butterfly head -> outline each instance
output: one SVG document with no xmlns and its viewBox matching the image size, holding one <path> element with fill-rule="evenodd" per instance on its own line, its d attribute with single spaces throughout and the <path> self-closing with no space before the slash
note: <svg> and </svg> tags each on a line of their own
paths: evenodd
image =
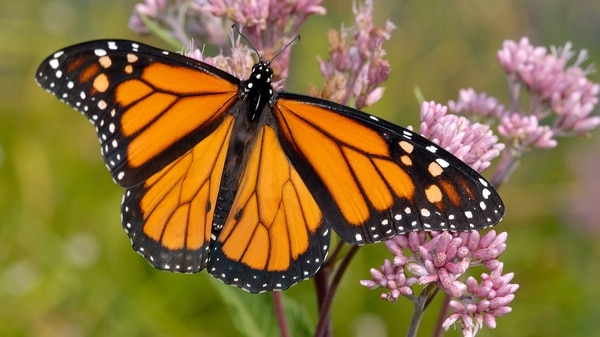
<svg viewBox="0 0 600 337">
<path fill-rule="evenodd" d="M 249 103 L 248 119 L 253 122 L 260 114 L 263 109 L 270 100 L 273 95 L 273 89 L 271 84 L 272 82 L 273 72 L 270 61 L 264 61 L 261 59 L 253 66 L 250 78 L 244 82 L 242 86 L 243 94 Z"/>
</svg>

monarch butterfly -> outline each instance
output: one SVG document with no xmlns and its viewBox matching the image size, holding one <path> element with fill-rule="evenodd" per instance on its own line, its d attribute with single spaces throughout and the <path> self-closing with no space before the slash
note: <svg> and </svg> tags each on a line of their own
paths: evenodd
<svg viewBox="0 0 600 337">
<path fill-rule="evenodd" d="M 136 42 L 121 40 L 100 40 L 75 45 L 56 52 L 42 62 L 35 76 L 39 85 L 87 117 L 96 129 L 105 163 L 116 183 L 126 189 L 121 206 L 122 222 L 135 250 L 160 270 L 193 273 L 205 270 L 222 281 L 254 293 L 272 290 L 282 290 L 314 275 L 326 258 L 332 229 L 346 242 L 360 245 L 384 240 L 394 235 L 416 230 L 475 230 L 494 225 L 504 216 L 504 206 L 494 187 L 468 166 L 440 147 L 411 131 L 352 108 L 317 98 L 284 92 L 274 92 L 270 83 L 273 74 L 269 61 L 260 60 L 253 67 L 249 79 L 243 80 L 207 64 Z"/>
</svg>

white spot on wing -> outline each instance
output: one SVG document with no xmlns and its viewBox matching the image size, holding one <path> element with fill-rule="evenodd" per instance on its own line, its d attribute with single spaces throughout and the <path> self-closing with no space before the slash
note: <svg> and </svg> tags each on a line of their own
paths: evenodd
<svg viewBox="0 0 600 337">
<path fill-rule="evenodd" d="M 58 68 L 60 64 L 58 60 L 59 59 L 54 58 L 49 61 L 49 64 L 51 68 L 56 69 Z"/>
<path fill-rule="evenodd" d="M 445 168 L 449 166 L 449 163 L 445 160 L 441 158 L 437 158 L 436 160 L 436 164 L 437 162 L 441 167 Z"/>
</svg>

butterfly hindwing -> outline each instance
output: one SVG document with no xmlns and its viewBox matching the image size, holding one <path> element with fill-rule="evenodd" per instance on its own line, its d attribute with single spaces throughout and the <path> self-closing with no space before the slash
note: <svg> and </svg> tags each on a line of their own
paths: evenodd
<svg viewBox="0 0 600 337">
<path fill-rule="evenodd" d="M 329 227 L 313 197 L 300 177 L 283 152 L 275 131 L 272 127 L 263 125 L 252 148 L 240 180 L 240 185 L 223 228 L 218 234 L 211 252 L 208 270 L 211 274 L 229 284 L 234 284 L 252 292 L 259 292 L 276 289 L 285 289 L 302 280 L 313 276 L 323 262 L 327 254 L 330 236 Z"/>
<path fill-rule="evenodd" d="M 209 257 L 209 249 L 212 232 L 213 218 L 224 164 L 233 124 L 233 117 L 230 116 L 211 134 L 182 156 L 155 174 L 142 184 L 127 190 L 122 204 L 123 226 L 131 239 L 133 247 L 153 265 L 159 269 L 183 272 L 197 272 L 205 268 Z"/>
<path fill-rule="evenodd" d="M 96 128 L 105 162 L 115 181 L 122 186 L 129 187 L 137 185 L 180 156 L 213 131 L 222 120 L 230 107 L 236 100 L 240 81 L 231 75 L 208 65 L 190 59 L 177 54 L 159 50 L 145 45 L 129 41 L 114 40 L 110 41 L 94 41 L 72 46 L 55 53 L 42 62 L 38 70 L 36 79 L 41 86 L 86 116 Z"/>
<path fill-rule="evenodd" d="M 504 214 L 503 204 L 493 187 L 468 166 L 438 146 L 413 132 L 351 108 L 315 98 L 286 93 L 278 96 L 274 112 L 280 126 L 282 143 L 292 162 L 299 170 L 336 232 L 346 241 L 361 244 L 380 241 L 394 235 L 416 230 L 450 230 L 455 231 L 476 230 L 496 224 Z"/>
</svg>

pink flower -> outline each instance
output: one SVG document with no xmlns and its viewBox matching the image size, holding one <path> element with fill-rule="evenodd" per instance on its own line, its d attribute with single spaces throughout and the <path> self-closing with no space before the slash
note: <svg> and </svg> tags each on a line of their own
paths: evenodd
<svg viewBox="0 0 600 337">
<path fill-rule="evenodd" d="M 136 4 L 134 8 L 134 12 L 129 21 L 129 28 L 136 32 L 140 34 L 145 34 L 149 33 L 149 29 L 146 26 L 142 18 L 144 16 L 150 19 L 155 19 L 158 17 L 159 13 L 165 10 L 167 5 L 168 0 L 145 0 L 144 3 Z"/>
<path fill-rule="evenodd" d="M 242 42 L 240 36 L 232 30 L 230 34 L 230 42 L 232 46 L 228 57 L 226 55 L 220 54 L 213 57 L 204 57 L 203 52 L 199 49 L 196 48 L 191 44 L 188 51 L 184 54 L 188 57 L 207 63 L 232 74 L 239 78 L 248 78 L 250 74 L 251 69 L 255 62 L 255 52 L 246 44 Z"/>
<path fill-rule="evenodd" d="M 523 152 L 531 147 L 546 148 L 551 148 L 557 146 L 557 141 L 553 139 L 553 132 L 549 126 L 540 126 L 537 117 L 533 115 L 529 116 L 516 113 L 512 113 L 502 117 L 498 130 L 500 134 L 508 139 L 512 139 L 512 146 L 519 149 L 519 152 Z"/>
<path fill-rule="evenodd" d="M 477 231 L 456 233 L 446 232 L 413 232 L 397 236 L 387 241 L 386 245 L 394 257 L 393 262 L 386 259 L 380 269 L 371 269 L 371 280 L 362 280 L 360 284 L 371 289 L 381 288 L 386 290 L 380 297 L 385 300 L 394 301 L 403 296 L 415 301 L 416 286 L 425 286 L 433 284 L 452 297 L 450 307 L 453 311 L 443 324 L 446 329 L 458 322 L 462 325 L 463 333 L 476 334 L 484 322 L 490 328 L 496 328 L 495 318 L 508 314 L 512 310 L 509 306 L 519 285 L 509 283 L 515 275 L 511 273 L 503 274 L 503 265 L 498 259 L 506 248 L 507 232 L 497 234 L 492 230 L 482 237 Z M 465 273 L 477 266 L 482 266 L 491 272 L 480 273 L 480 281 L 473 277 L 465 277 Z"/>
<path fill-rule="evenodd" d="M 581 136 L 600 125 L 600 117 L 591 115 L 597 103 L 600 85 L 589 80 L 587 76 L 593 69 L 589 67 L 583 70 L 582 65 L 587 58 L 586 50 L 577 53 L 573 51 L 570 42 L 561 48 L 550 48 L 550 52 L 544 47 L 533 46 L 525 36 L 518 42 L 508 40 L 504 41 L 502 49 L 497 52 L 498 61 L 507 73 L 510 101 L 507 110 L 494 98 L 482 93 L 478 94 L 472 89 L 461 90 L 457 102 L 450 101 L 449 105 L 452 111 L 465 115 L 485 118 L 486 122 L 498 125 L 498 129 L 510 151 L 504 151 L 491 183 L 498 184 L 508 179 L 519 159 L 527 152 L 534 148 L 548 149 L 557 146 L 557 136 Z M 522 88 L 526 89 L 528 103 L 523 101 Z M 522 110 L 525 105 L 528 109 Z"/>
<path fill-rule="evenodd" d="M 421 107 L 421 120 L 420 133 L 444 148 L 479 172 L 483 171 L 490 165 L 490 161 L 498 156 L 504 148 L 504 144 L 498 143 L 498 139 L 487 125 L 476 123 L 471 123 L 467 118 L 450 114 L 447 114 L 447 107 L 432 102 L 424 102 Z"/>
<path fill-rule="evenodd" d="M 236 53 L 227 37 L 233 23 L 240 26 L 245 36 L 263 59 L 268 60 L 281 51 L 285 45 L 296 37 L 302 23 L 312 14 L 325 14 L 325 9 L 319 5 L 323 0 L 299 0 L 285 1 L 263 0 L 194 0 L 183 6 L 180 1 L 170 0 L 147 0 L 142 4 L 135 5 L 134 13 L 130 19 L 130 28 L 139 33 L 148 33 L 151 27 L 155 33 L 159 34 L 173 44 L 189 46 L 189 41 L 197 41 L 202 44 L 206 43 L 220 47 L 222 57 L 231 58 L 231 62 L 238 58 L 232 53 Z M 271 65 L 275 75 L 275 86 L 281 88 L 288 73 L 290 54 L 289 48 L 272 61 Z M 147 27 L 142 17 L 152 21 L 154 25 Z M 229 62 L 222 61 L 213 63 L 227 65 L 224 70 L 229 69 Z M 199 56 L 198 51 L 190 55 Z M 193 46 L 190 51 L 196 50 L 197 46 Z"/>
<path fill-rule="evenodd" d="M 528 38 L 522 38 L 518 44 L 513 41 L 505 41 L 503 47 L 498 53 L 498 60 L 510 77 L 512 99 L 511 110 L 517 111 L 519 104 L 519 86 L 523 84 L 531 94 L 531 114 L 536 116 L 540 120 L 553 114 L 558 117 L 552 126 L 552 133 L 559 135 L 566 135 L 573 134 L 582 135 L 600 125 L 600 116 L 589 116 L 598 102 L 598 94 L 600 90 L 600 85 L 592 82 L 586 77 L 592 70 L 591 68 L 585 70 L 581 68 L 582 64 L 587 58 L 587 51 L 581 51 L 572 65 L 567 65 L 576 53 L 571 50 L 572 46 L 567 42 L 563 48 L 551 48 L 551 54 L 543 47 L 536 47 L 530 44 Z"/>
<path fill-rule="evenodd" d="M 382 47 L 383 43 L 389 39 L 391 32 L 396 27 L 388 20 L 383 28 L 376 27 L 372 20 L 372 14 L 373 0 L 367 0 L 363 6 L 353 7 L 356 22 L 352 29 L 343 28 L 339 31 L 330 30 L 328 34 L 330 46 L 330 59 L 326 61 L 320 60 L 320 70 L 326 81 L 324 87 L 320 93 L 314 93 L 324 98 L 343 104 L 347 104 L 353 98 L 358 109 L 373 104 L 381 98 L 384 88 L 379 85 L 388 78 L 391 70 L 388 62 L 383 59 L 386 54 Z"/>
<path fill-rule="evenodd" d="M 496 329 L 496 317 L 504 316 L 513 310 L 508 304 L 515 298 L 514 294 L 520 285 L 510 283 L 514 276 L 514 273 L 509 273 L 502 275 L 503 264 L 499 263 L 497 267 L 488 274 L 484 272 L 481 276 L 481 281 L 479 284 L 476 279 L 469 276 L 466 282 L 467 295 L 458 300 L 451 300 L 449 304 L 454 312 L 443 322 L 442 327 L 447 330 L 459 321 L 462 327 L 463 336 L 474 336 L 482 327 L 484 322 L 489 329 Z"/>
<path fill-rule="evenodd" d="M 505 113 L 505 108 L 496 98 L 488 96 L 485 92 L 477 93 L 472 87 L 467 89 L 461 89 L 459 92 L 459 97 L 457 101 L 449 101 L 448 104 L 450 111 L 456 114 L 467 116 L 499 118 Z"/>
</svg>

